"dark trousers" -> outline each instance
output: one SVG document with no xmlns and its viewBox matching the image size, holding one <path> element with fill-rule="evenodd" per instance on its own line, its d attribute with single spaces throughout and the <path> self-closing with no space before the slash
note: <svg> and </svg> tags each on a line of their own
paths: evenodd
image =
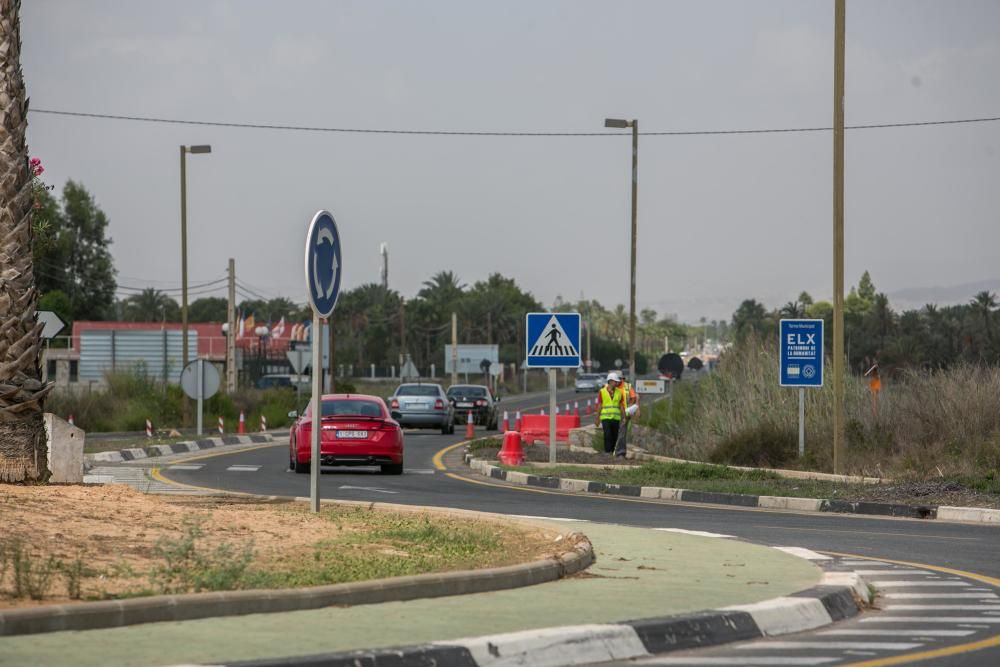
<svg viewBox="0 0 1000 667">
<path fill-rule="evenodd" d="M 604 440 L 604 451 L 609 454 L 613 453 L 618 439 L 621 422 L 620 420 L 608 419 L 601 422 Z"/>
<path fill-rule="evenodd" d="M 624 457 L 626 455 L 627 443 L 627 439 L 629 428 L 629 419 L 625 419 L 621 424 L 614 449 L 615 456 L 620 456 Z"/>
</svg>

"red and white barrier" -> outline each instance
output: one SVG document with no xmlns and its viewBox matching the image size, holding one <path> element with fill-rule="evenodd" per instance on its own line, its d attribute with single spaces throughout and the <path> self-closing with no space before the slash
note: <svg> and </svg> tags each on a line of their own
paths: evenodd
<svg viewBox="0 0 1000 667">
<path fill-rule="evenodd" d="M 218 418 L 218 431 L 219 435 L 224 435 L 224 419 L 221 415 Z"/>
<path fill-rule="evenodd" d="M 145 422 L 145 430 L 147 438 L 153 438 L 153 426 L 151 420 L 147 418 Z"/>
<path fill-rule="evenodd" d="M 260 418 L 260 432 L 263 433 L 267 432 L 267 417 L 262 414 Z"/>
</svg>

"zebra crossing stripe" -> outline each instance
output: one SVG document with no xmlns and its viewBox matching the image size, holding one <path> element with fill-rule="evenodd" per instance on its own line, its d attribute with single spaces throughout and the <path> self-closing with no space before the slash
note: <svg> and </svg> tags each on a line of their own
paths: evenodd
<svg viewBox="0 0 1000 667">
<path fill-rule="evenodd" d="M 226 471 L 243 472 L 255 472 L 261 468 L 261 465 L 239 464 L 229 466 Z"/>
</svg>

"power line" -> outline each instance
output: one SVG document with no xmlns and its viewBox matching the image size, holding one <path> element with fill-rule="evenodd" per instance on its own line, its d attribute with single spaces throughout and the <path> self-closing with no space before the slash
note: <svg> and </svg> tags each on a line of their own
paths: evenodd
<svg viewBox="0 0 1000 667">
<path fill-rule="evenodd" d="M 30 113 L 37 113 L 73 117 L 153 123 L 269 130 L 333 133 L 404 135 L 439 136 L 514 137 L 575 137 L 622 136 L 621 132 L 595 131 L 591 132 L 556 131 L 550 132 L 497 131 L 429 130 L 357 128 L 232 122 L 91 113 L 48 109 L 30 109 Z M 819 132 L 832 131 L 832 127 L 818 127 L 736 129 L 726 130 L 656 131 L 639 131 L 642 136 L 689 136 Z M 943 120 L 851 125 L 844 128 L 852 130 L 898 128 L 978 123 L 1000 121 L 999 116 Z"/>
</svg>

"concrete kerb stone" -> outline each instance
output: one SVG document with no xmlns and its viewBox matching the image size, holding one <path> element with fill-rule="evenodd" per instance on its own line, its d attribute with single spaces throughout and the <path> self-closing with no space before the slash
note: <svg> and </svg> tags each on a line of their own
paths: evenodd
<svg viewBox="0 0 1000 667">
<path fill-rule="evenodd" d="M 0 636 L 115 627 L 151 622 L 192 620 L 201 618 L 312 609 L 336 605 L 358 605 L 485 592 L 522 587 L 553 581 L 586 569 L 595 561 L 594 549 L 586 536 L 576 531 L 557 535 L 557 541 L 567 540 L 574 546 L 557 558 L 551 557 L 515 565 L 493 568 L 406 576 L 370 581 L 282 590 L 254 590 L 153 596 L 142 598 L 41 606 L 32 608 L 0 610 Z M 431 508 L 368 502 L 323 500 L 323 504 L 343 505 L 410 513 L 445 515 L 502 523 L 514 523 L 553 529 L 552 525 L 541 521 L 475 511 Z M 302 503 L 308 498 L 295 498 Z"/>
<path fill-rule="evenodd" d="M 538 667 L 591 664 L 640 658 L 676 651 L 786 634 L 823 626 L 855 615 L 866 606 L 867 596 L 856 596 L 858 586 L 866 590 L 863 580 L 853 572 L 832 573 L 846 582 L 840 585 L 831 585 L 832 579 L 825 577 L 819 586 L 774 600 L 684 615 L 628 621 L 622 623 L 583 625 L 547 628 L 437 642 L 427 645 L 305 656 L 299 656 L 294 664 L 319 664 L 332 667 L 354 667 L 361 665 L 403 667 L 424 667 L 429 664 L 468 665 L 479 667 L 503 667 L 529 664 Z M 284 667 L 293 663 L 287 658 L 225 663 L 231 667 Z M 853 575 L 855 586 L 840 575 Z"/>
<path fill-rule="evenodd" d="M 508 471 L 487 460 L 477 459 L 469 452 L 464 458 L 470 469 L 488 477 L 514 484 L 557 489 L 577 493 L 595 493 L 695 503 L 730 505 L 792 511 L 811 512 L 845 513 L 923 519 L 932 519 L 984 523 L 1000 523 L 1000 510 L 980 508 L 945 507 L 869 502 L 855 502 L 825 499 L 770 496 L 761 496 L 658 487 L 621 485 Z M 540 465 L 538 469 L 542 472 L 546 466 Z M 665 457 L 654 457 L 660 461 Z"/>
<path fill-rule="evenodd" d="M 118 463 L 155 458 L 178 454 L 190 453 L 212 448 L 257 443 L 261 444 L 273 442 L 273 435 L 269 433 L 259 434 L 226 436 L 142 447 L 128 447 L 117 450 L 85 454 L 85 459 L 90 462 Z"/>
</svg>

